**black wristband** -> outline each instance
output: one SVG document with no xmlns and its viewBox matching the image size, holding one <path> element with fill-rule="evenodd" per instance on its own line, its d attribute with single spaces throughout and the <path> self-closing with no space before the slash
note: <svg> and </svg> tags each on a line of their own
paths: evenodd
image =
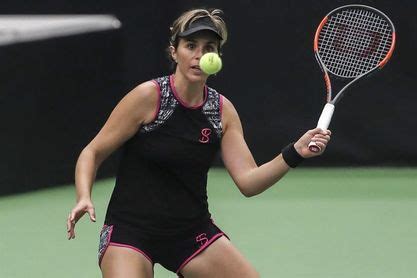
<svg viewBox="0 0 417 278">
<path fill-rule="evenodd" d="M 286 163 L 292 168 L 293 168 L 297 167 L 300 163 L 304 161 L 304 159 L 296 150 L 294 146 L 294 143 L 290 143 L 290 144 L 283 148 L 281 152 L 283 158 Z"/>
</svg>

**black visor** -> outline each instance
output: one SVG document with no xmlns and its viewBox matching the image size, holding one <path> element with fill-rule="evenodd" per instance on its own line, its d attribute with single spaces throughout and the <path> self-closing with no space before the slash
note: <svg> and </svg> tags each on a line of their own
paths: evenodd
<svg viewBox="0 0 417 278">
<path fill-rule="evenodd" d="M 221 40 L 223 39 L 219 31 L 214 24 L 210 17 L 206 16 L 208 17 L 204 17 L 197 19 L 193 22 L 187 26 L 185 30 L 177 35 L 179 37 L 186 37 L 199 31 L 201 31 L 206 30 L 211 31 L 216 34 L 219 39 Z"/>
</svg>

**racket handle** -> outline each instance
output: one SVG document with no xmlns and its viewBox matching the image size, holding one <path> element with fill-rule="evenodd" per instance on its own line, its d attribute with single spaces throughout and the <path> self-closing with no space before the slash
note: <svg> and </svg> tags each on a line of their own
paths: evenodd
<svg viewBox="0 0 417 278">
<path fill-rule="evenodd" d="M 318 121 L 317 127 L 322 129 L 323 130 L 327 130 L 328 127 L 331 121 L 335 107 L 333 104 L 327 103 L 324 107 L 320 117 Z M 311 141 L 308 146 L 309 150 L 316 153 L 321 151 L 321 148 L 313 141 Z"/>
</svg>

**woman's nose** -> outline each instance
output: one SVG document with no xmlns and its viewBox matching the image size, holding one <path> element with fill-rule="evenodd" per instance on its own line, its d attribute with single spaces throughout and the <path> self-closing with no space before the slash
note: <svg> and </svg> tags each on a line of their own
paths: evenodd
<svg viewBox="0 0 417 278">
<path fill-rule="evenodd" d="M 203 47 L 198 47 L 196 50 L 196 55 L 195 55 L 197 59 L 200 59 L 205 53 L 205 51 Z"/>
</svg>

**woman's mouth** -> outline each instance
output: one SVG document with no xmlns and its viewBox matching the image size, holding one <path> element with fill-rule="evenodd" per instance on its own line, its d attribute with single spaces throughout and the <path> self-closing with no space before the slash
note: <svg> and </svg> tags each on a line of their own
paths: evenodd
<svg viewBox="0 0 417 278">
<path fill-rule="evenodd" d="M 202 72 L 199 66 L 200 65 L 193 65 L 195 66 L 191 66 L 191 70 L 192 69 L 196 72 L 201 73 Z"/>
</svg>

